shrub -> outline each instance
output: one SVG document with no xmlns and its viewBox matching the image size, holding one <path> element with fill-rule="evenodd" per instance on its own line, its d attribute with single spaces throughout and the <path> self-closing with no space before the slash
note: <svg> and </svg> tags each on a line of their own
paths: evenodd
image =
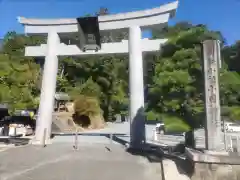
<svg viewBox="0 0 240 180">
<path fill-rule="evenodd" d="M 176 124 L 184 122 L 183 119 L 182 119 L 179 117 L 173 115 L 163 114 L 162 113 L 162 118 L 163 120 L 166 125 L 171 124 L 175 124 L 178 123 Z"/>
<path fill-rule="evenodd" d="M 231 107 L 229 111 L 230 111 L 230 119 L 234 121 L 239 120 L 240 120 L 240 107 Z"/>
<path fill-rule="evenodd" d="M 180 123 L 173 124 L 175 123 L 166 125 L 166 131 L 169 132 L 186 132 L 190 130 L 190 128 L 187 124 L 183 123 L 182 124 Z"/>
<path fill-rule="evenodd" d="M 226 117 L 230 116 L 230 112 L 231 114 L 230 109 L 228 106 L 222 106 L 221 109 L 221 116 L 228 116 Z"/>
<path fill-rule="evenodd" d="M 181 118 L 176 116 L 169 115 L 163 114 L 165 115 L 162 115 L 164 123 L 165 123 L 165 127 L 167 132 L 185 132 L 190 130 L 190 126 Z"/>
<path fill-rule="evenodd" d="M 92 129 L 97 129 L 102 128 L 106 125 L 105 124 L 102 114 L 102 110 L 101 109 L 98 101 L 97 98 L 85 96 L 79 96 L 74 102 L 74 112 L 73 119 L 75 123 L 83 127 L 91 128 Z"/>
<path fill-rule="evenodd" d="M 149 120 L 153 120 L 160 119 L 160 115 L 159 114 L 152 111 L 148 111 L 150 112 L 146 112 L 146 119 Z"/>
<path fill-rule="evenodd" d="M 81 96 L 79 96 L 74 102 L 74 109 L 75 115 L 80 116 L 87 116 L 89 117 L 98 115 L 102 113 L 99 103 L 97 99 L 93 97 Z"/>
</svg>

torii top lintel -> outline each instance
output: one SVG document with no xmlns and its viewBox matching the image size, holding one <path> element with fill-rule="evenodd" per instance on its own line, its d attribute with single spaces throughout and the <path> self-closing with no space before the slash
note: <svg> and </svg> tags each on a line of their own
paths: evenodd
<svg viewBox="0 0 240 180">
<path fill-rule="evenodd" d="M 161 24 L 166 24 L 170 18 L 172 18 L 175 14 L 176 10 L 178 6 L 178 1 L 170 3 L 160 6 L 156 8 L 138 11 L 123 13 L 108 15 L 100 16 L 98 17 L 99 27 L 100 31 L 109 30 L 121 29 L 128 28 L 135 25 L 143 27 L 148 27 L 152 28 L 157 27 Z M 22 17 L 18 17 L 18 21 L 25 26 L 25 33 L 32 34 L 46 33 L 53 29 L 59 33 L 65 33 L 78 32 L 78 24 L 77 19 L 72 18 L 68 19 L 34 19 Z"/>
</svg>

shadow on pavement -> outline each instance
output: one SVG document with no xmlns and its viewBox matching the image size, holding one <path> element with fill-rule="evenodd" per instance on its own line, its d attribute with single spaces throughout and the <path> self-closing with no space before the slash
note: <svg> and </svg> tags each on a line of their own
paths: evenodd
<svg viewBox="0 0 240 180">
<path fill-rule="evenodd" d="M 185 152 L 185 145 L 181 143 L 175 146 L 169 147 L 162 147 L 155 144 L 147 143 L 146 142 L 146 146 L 141 150 L 139 150 L 128 148 L 126 145 L 130 143 L 118 136 L 113 136 L 113 141 L 115 141 L 120 144 L 124 145 L 126 147 L 126 151 L 131 154 L 136 156 L 140 156 L 144 157 L 151 163 L 160 163 L 161 166 L 162 180 L 165 180 L 164 168 L 163 161 L 165 159 L 169 159 L 173 161 L 176 165 L 178 172 L 187 176 L 190 177 L 192 176 L 194 169 L 193 164 L 188 160 L 182 157 Z"/>
<path fill-rule="evenodd" d="M 194 167 L 193 163 L 186 159 L 187 160 L 179 159 L 175 159 L 174 161 L 177 167 L 179 173 L 182 174 L 189 176 L 187 177 L 192 177 L 192 176 L 194 172 Z"/>
<path fill-rule="evenodd" d="M 191 177 L 193 173 L 193 168 L 192 163 L 182 157 L 185 151 L 185 145 L 181 143 L 175 146 L 162 146 L 150 143 L 146 143 L 142 150 L 138 150 L 129 148 L 129 136 L 125 134 L 111 133 L 113 134 L 107 133 L 78 133 L 78 135 L 85 136 L 103 136 L 115 142 L 124 146 L 127 152 L 135 156 L 141 156 L 145 158 L 151 163 L 160 163 L 161 166 L 162 180 L 165 180 L 164 168 L 166 168 L 163 164 L 163 160 L 168 159 L 169 159 L 175 162 L 178 172 L 181 174 L 188 175 L 186 176 Z M 56 136 L 63 136 L 76 135 L 73 133 L 69 133 L 67 134 L 61 134 Z M 107 147 L 105 147 L 107 150 L 111 152 L 111 146 Z"/>
<path fill-rule="evenodd" d="M 11 137 L 0 137 L 0 144 L 3 144 L 8 145 L 12 144 L 16 146 L 28 145 L 26 144 L 28 144 L 30 140 L 29 138 L 25 138 Z"/>
<path fill-rule="evenodd" d="M 151 163 L 160 163 L 161 169 L 161 178 L 162 176 L 161 180 L 166 180 L 164 170 L 163 162 L 164 158 L 163 154 L 160 153 L 155 150 L 146 148 L 144 151 L 144 149 L 142 150 L 137 150 L 129 148 L 126 151 L 131 154 L 137 156 L 141 156 L 145 158 Z"/>
</svg>

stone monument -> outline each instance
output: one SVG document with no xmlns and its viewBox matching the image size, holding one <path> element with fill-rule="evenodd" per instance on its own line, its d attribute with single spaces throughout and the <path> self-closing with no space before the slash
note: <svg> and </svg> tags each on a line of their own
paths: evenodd
<svg viewBox="0 0 240 180">
<path fill-rule="evenodd" d="M 221 130 L 220 102 L 219 93 L 219 68 L 221 67 L 220 46 L 220 42 L 216 40 L 208 40 L 203 42 L 203 46 L 202 50 L 203 56 L 203 65 L 205 84 L 205 110 L 206 116 L 205 131 L 206 149 L 203 151 L 196 150 L 194 149 L 186 148 L 186 153 L 187 157 L 193 165 L 193 170 L 190 175 L 191 179 L 198 180 L 224 180 L 222 179 L 237 180 L 240 175 L 240 157 L 238 153 L 234 153 L 228 152 L 224 149 L 223 138 Z"/>
<path fill-rule="evenodd" d="M 202 47 L 203 55 L 203 67 L 204 71 L 205 91 L 205 112 L 206 116 L 205 123 L 205 135 L 206 141 L 205 139 L 206 144 L 205 146 L 207 150 L 219 151 L 223 150 L 222 148 L 223 146 L 221 122 L 220 109 L 219 83 L 219 68 L 221 67 L 220 46 L 220 42 L 216 40 L 207 40 L 203 42 L 203 49 Z"/>
</svg>

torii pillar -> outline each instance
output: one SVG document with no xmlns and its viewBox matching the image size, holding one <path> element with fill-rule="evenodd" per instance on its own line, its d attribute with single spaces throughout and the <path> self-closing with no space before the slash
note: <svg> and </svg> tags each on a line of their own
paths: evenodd
<svg viewBox="0 0 240 180">
<path fill-rule="evenodd" d="M 52 114 L 54 111 L 54 100 L 56 89 L 57 76 L 58 68 L 58 63 L 57 48 L 60 42 L 60 39 L 56 31 L 51 31 L 48 33 L 47 40 L 47 49 L 44 66 L 43 73 L 41 92 L 40 101 L 39 111 L 39 115 L 37 121 L 35 139 L 35 143 L 42 143 L 42 141 L 46 141 L 47 144 L 50 139 L 51 135 L 52 120 L 53 116 Z"/>
<path fill-rule="evenodd" d="M 139 26 L 133 26 L 129 28 L 129 77 L 130 99 L 130 124 L 131 122 L 130 131 L 130 148 L 142 148 L 142 144 L 144 146 L 146 137 L 145 136 L 145 129 L 144 106 L 144 93 L 143 70 L 143 59 L 141 43 L 142 35 L 141 30 Z"/>
</svg>

